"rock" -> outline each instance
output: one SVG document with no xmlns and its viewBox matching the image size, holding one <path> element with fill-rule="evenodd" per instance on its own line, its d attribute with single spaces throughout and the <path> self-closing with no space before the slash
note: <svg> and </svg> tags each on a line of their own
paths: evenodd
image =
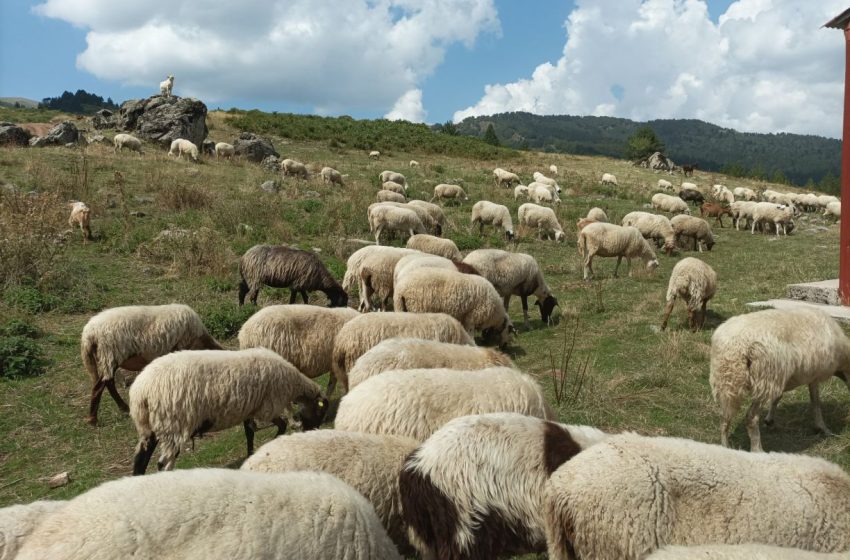
<svg viewBox="0 0 850 560">
<path fill-rule="evenodd" d="M 57 488 L 68 484 L 70 481 L 69 472 L 62 472 L 48 479 L 47 484 L 50 488 Z"/>
<path fill-rule="evenodd" d="M 276 180 L 267 180 L 259 187 L 263 190 L 270 193 L 275 193 L 279 192 L 280 188 L 280 183 Z"/>
<path fill-rule="evenodd" d="M 191 141 L 200 148 L 208 133 L 205 121 L 207 110 L 206 105 L 197 99 L 173 96 L 165 98 L 158 95 L 138 100 L 129 100 L 122 104 L 116 120 L 116 128 L 132 133 L 140 137 L 160 144 L 165 147 L 169 147 L 171 142 L 180 137 Z"/>
<path fill-rule="evenodd" d="M 134 200 L 138 203 L 145 204 L 153 203 L 155 200 L 153 196 L 143 195 L 136 195 L 138 196 L 134 196 Z"/>
<path fill-rule="evenodd" d="M 279 159 L 280 154 L 276 151 L 271 141 L 268 139 L 249 132 L 243 132 L 234 143 L 235 154 L 243 156 L 247 159 L 258 163 L 262 162 L 269 156 L 274 156 Z"/>
<path fill-rule="evenodd" d="M 216 143 L 210 140 L 204 140 L 201 147 L 201 152 L 208 155 L 215 156 L 215 145 Z"/>
<path fill-rule="evenodd" d="M 133 211 L 129 213 L 129 215 L 137 218 L 141 218 L 146 216 L 147 215 L 143 212 L 139 211 Z"/>
<path fill-rule="evenodd" d="M 106 143 L 107 141 L 106 137 L 101 134 L 95 134 L 86 136 L 86 140 L 88 144 L 99 143 Z"/>
<path fill-rule="evenodd" d="M 672 171 L 676 165 L 669 159 L 660 152 L 655 152 L 648 159 L 635 163 L 643 167 L 659 171 Z"/>
<path fill-rule="evenodd" d="M 69 121 L 63 121 L 52 128 L 45 137 L 47 144 L 59 144 L 63 145 L 72 144 L 76 144 L 80 139 L 80 133 L 75 124 Z"/>
<path fill-rule="evenodd" d="M 10 145 L 27 146 L 31 138 L 31 134 L 21 127 L 13 123 L 3 122 L 0 125 L 0 145 Z"/>
<path fill-rule="evenodd" d="M 100 129 L 113 128 L 116 126 L 116 116 L 113 111 L 107 109 L 103 109 L 98 111 L 91 117 L 90 122 L 93 128 L 100 130 Z"/>
<path fill-rule="evenodd" d="M 260 166 L 271 171 L 276 172 L 280 170 L 280 158 L 274 155 L 269 155 L 264 158 L 261 162 Z"/>
<path fill-rule="evenodd" d="M 303 198 L 317 198 L 322 197 L 320 193 L 316 191 L 315 191 L 310 190 L 306 191 L 302 194 Z"/>
<path fill-rule="evenodd" d="M 29 139 L 29 147 L 42 147 L 47 145 L 47 136 L 35 136 Z"/>
</svg>

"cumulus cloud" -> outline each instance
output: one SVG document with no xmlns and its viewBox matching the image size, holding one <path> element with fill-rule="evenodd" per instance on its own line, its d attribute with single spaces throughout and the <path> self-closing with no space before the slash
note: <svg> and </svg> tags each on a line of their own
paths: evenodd
<svg viewBox="0 0 850 560">
<path fill-rule="evenodd" d="M 510 111 L 526 111 L 539 114 L 585 114 L 617 116 L 641 120 L 660 118 L 696 118 L 744 131 L 813 133 L 839 137 L 841 129 L 844 54 L 843 39 L 838 31 L 819 28 L 822 24 L 846 8 L 845 0 L 735 0 L 716 23 L 711 20 L 704 0 L 579 0 L 565 23 L 567 39 L 561 59 L 538 65 L 529 78 L 510 83 L 486 85 L 483 97 L 474 105 L 453 114 L 456 122 L 470 116 Z"/>
<path fill-rule="evenodd" d="M 102 79 L 114 80 L 129 85 L 150 85 L 154 94 L 158 83 L 168 74 L 175 75 L 175 93 L 197 97 L 210 101 L 245 98 L 260 101 L 278 101 L 315 107 L 320 112 L 359 110 L 384 111 L 406 93 L 414 90 L 442 61 L 447 47 L 458 42 L 471 47 L 480 33 L 501 32 L 494 0 L 238 0 L 207 0 L 201 4 L 190 0 L 147 0 L 143 2 L 117 2 L 113 0 L 47 0 L 34 8 L 34 12 L 87 29 L 87 47 L 77 58 L 77 66 Z"/>
<path fill-rule="evenodd" d="M 389 120 L 404 120 L 412 122 L 424 122 L 427 114 L 422 103 L 422 91 L 419 89 L 413 89 L 404 93 L 396 102 L 391 110 L 383 117 Z"/>
</svg>

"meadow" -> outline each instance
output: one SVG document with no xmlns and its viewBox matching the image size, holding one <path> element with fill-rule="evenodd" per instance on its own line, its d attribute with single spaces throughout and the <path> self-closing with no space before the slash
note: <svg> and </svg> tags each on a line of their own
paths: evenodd
<svg viewBox="0 0 850 560">
<path fill-rule="evenodd" d="M 667 331 L 659 330 L 669 272 L 677 260 L 694 253 L 679 250 L 674 256 L 659 255 L 660 266 L 654 274 L 645 274 L 636 261 L 634 276 L 612 277 L 615 259 L 596 259 L 596 280 L 584 283 L 576 247 L 575 221 L 595 205 L 604 208 L 613 222 L 648 203 L 659 178 L 670 178 L 616 159 L 478 148 L 417 151 L 413 142 L 397 148 L 384 137 L 380 161 L 370 160 L 363 146 L 353 141 L 286 137 L 278 126 L 265 128 L 281 155 L 305 162 L 315 174 L 309 181 L 285 179 L 250 162 L 205 159 L 196 164 L 167 157 L 165 151 L 147 144 L 145 155 L 113 154 L 111 146 L 96 143 L 83 148 L 0 149 L 0 280 L 4 281 L 0 313 L 0 354 L 15 355 L 24 363 L 44 367 L 39 375 L 17 375 L 24 367 L 0 372 L 0 507 L 44 498 L 67 499 L 102 482 L 129 474 L 137 437 L 131 421 L 106 396 L 101 403 L 100 426 L 93 428 L 84 422 L 91 384 L 80 360 L 79 342 L 82 325 L 99 310 L 120 305 L 183 302 L 198 310 L 210 330 L 227 348 L 235 348 L 239 326 L 257 308 L 237 306 L 238 256 L 257 243 L 290 244 L 317 250 L 331 271 L 341 280 L 347 257 L 359 246 L 355 240 L 371 239 L 365 213 L 379 185 L 378 172 L 391 168 L 408 176 L 410 198 L 430 199 L 434 184 L 461 180 L 471 201 L 445 205 L 450 224 L 445 233 L 464 251 L 490 246 L 529 253 L 537 259 L 560 305 L 555 326 L 544 326 L 533 306 L 531 329 L 523 329 L 519 298 L 513 298 L 510 313 L 520 332 L 506 349 L 521 370 L 538 376 L 563 422 L 592 425 L 608 431 L 632 430 L 642 434 L 678 436 L 719 443 L 719 415 L 708 385 L 710 337 L 714 328 L 729 317 L 749 311 L 746 303 L 784 295 L 786 284 L 835 278 L 838 266 L 838 225 L 815 214 L 801 216 L 792 235 L 781 238 L 735 230 L 712 225 L 717 241 L 712 251 L 698 255 L 718 271 L 719 291 L 711 302 L 704 330 L 691 334 L 683 306 L 677 307 Z M 485 199 L 507 205 L 517 215 L 513 192 L 493 186 L 492 168 L 507 167 L 529 182 L 533 170 L 546 171 L 551 163 L 559 167 L 563 203 L 556 211 L 568 237 L 564 243 L 536 240 L 534 232 L 520 232 L 518 243 L 510 244 L 490 228 L 482 238 L 468 224 L 472 202 Z M 765 450 L 815 454 L 850 468 L 847 389 L 835 379 L 822 388 L 825 421 L 838 436 L 828 438 L 814 432 L 805 389 L 784 396 L 774 426 L 761 428 Z M 239 467 L 245 455 L 242 427 L 200 438 L 178 460 L 178 467 Z M 83 200 L 92 208 L 94 240 L 84 245 L 78 230 L 68 234 L 65 201 Z M 238 115 L 215 112 L 208 116 L 211 140 L 232 142 L 245 122 Z M 693 182 L 783 190 L 789 187 L 697 172 Z M 347 175 L 343 188 L 323 185 L 316 172 L 327 164 Z M 288 302 L 288 290 L 262 289 L 259 305 Z M 749 448 L 741 411 L 731 439 L 734 447 Z M 70 484 L 51 490 L 45 480 L 67 470 Z M 598 179 L 604 171 L 618 175 L 619 187 L 602 187 Z M 268 193 L 258 187 L 271 178 L 281 182 L 280 192 Z M 156 237 L 166 229 L 190 231 L 186 236 Z M 272 437 L 274 429 L 258 432 L 258 446 Z M 310 303 L 325 304 L 322 293 L 315 293 Z M 421 162 L 420 168 L 408 168 L 411 158 Z"/>
</svg>

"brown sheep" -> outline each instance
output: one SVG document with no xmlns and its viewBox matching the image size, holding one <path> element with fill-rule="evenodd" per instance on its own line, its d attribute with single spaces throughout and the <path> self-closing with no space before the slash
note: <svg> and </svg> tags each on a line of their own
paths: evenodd
<svg viewBox="0 0 850 560">
<path fill-rule="evenodd" d="M 729 215 L 732 220 L 732 213 L 729 208 L 713 202 L 705 202 L 700 207 L 700 215 L 704 217 L 715 217 L 721 228 L 723 228 L 722 217 L 724 215 Z"/>
</svg>

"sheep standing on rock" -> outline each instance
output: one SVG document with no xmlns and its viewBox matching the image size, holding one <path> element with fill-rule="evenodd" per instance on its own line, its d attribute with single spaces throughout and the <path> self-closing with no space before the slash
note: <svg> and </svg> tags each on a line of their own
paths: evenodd
<svg viewBox="0 0 850 560">
<path fill-rule="evenodd" d="M 283 176 L 287 177 L 291 176 L 300 178 L 306 181 L 309 177 L 309 172 L 307 168 L 303 163 L 288 158 L 283 160 L 280 164 Z"/>
<path fill-rule="evenodd" d="M 132 135 L 124 133 L 114 135 L 113 140 L 114 154 L 126 148 L 132 151 L 136 151 L 139 155 L 143 155 L 142 144 L 141 140 Z"/>
<path fill-rule="evenodd" d="M 536 228 L 540 239 L 545 235 L 547 240 L 554 237 L 555 241 L 564 241 L 566 236 L 554 212 L 551 208 L 541 206 L 531 203 L 525 203 L 518 208 L 518 221 L 520 225 L 530 228 Z"/>
<path fill-rule="evenodd" d="M 583 276 L 586 281 L 593 276 L 592 263 L 594 256 L 607 257 L 618 257 L 614 272 L 614 277 L 618 276 L 618 269 L 623 257 L 627 260 L 630 276 L 632 271 L 630 264 L 632 258 L 639 258 L 645 262 L 647 270 L 651 271 L 658 267 L 658 261 L 652 248 L 642 235 L 639 230 L 633 227 L 624 227 L 606 223 L 598 222 L 588 225 L 580 231 L 578 239 L 578 251 L 584 262 Z"/>
<path fill-rule="evenodd" d="M 243 305 L 247 295 L 252 304 L 256 304 L 260 288 L 265 285 L 277 288 L 290 288 L 290 304 L 295 302 L 296 294 L 300 293 L 304 304 L 308 303 L 308 291 L 321 290 L 328 298 L 330 307 L 345 307 L 348 302 L 347 294 L 333 277 L 315 253 L 283 246 L 265 245 L 254 245 L 240 258 L 239 267 L 241 278 L 239 289 L 239 305 Z"/>
<path fill-rule="evenodd" d="M 198 162 L 199 152 L 198 147 L 189 140 L 178 138 L 171 142 L 168 154 L 170 156 L 175 156 L 179 159 L 182 159 L 185 154 L 194 162 Z"/>
<path fill-rule="evenodd" d="M 683 238 L 691 238 L 693 241 L 693 250 L 703 251 L 703 244 L 709 252 L 715 243 L 710 225 L 703 219 L 697 217 L 686 215 L 678 215 L 673 217 L 670 221 L 676 236 L 677 245 L 683 246 Z"/>
<path fill-rule="evenodd" d="M 747 427 L 752 451 L 762 451 L 758 419 L 764 407 L 770 407 L 765 422 L 770 426 L 777 405 L 783 393 L 802 385 L 808 385 L 816 428 L 825 434 L 831 435 L 822 418 L 818 385 L 836 375 L 850 387 L 850 342 L 836 322 L 822 311 L 811 309 L 781 310 L 770 309 L 733 317 L 718 327 L 712 336 L 709 379 L 714 397 L 720 405 L 723 418 L 721 424 L 721 444 L 727 446 L 731 423 L 741 403 L 749 393 L 752 401 L 747 414 Z"/>
<path fill-rule="evenodd" d="M 510 188 L 514 183 L 519 184 L 521 179 L 515 174 L 500 168 L 496 168 L 493 172 L 494 182 L 497 187 L 501 187 Z"/>
<path fill-rule="evenodd" d="M 210 336 L 197 313 L 188 306 L 180 304 L 154 306 L 136 306 L 116 307 L 100 312 L 89 320 L 82 330 L 81 343 L 81 354 L 83 363 L 93 382 L 89 412 L 87 422 L 96 426 L 100 399 L 105 388 L 121 410 L 126 412 L 130 409 L 116 390 L 114 379 L 115 372 L 120 368 L 132 371 L 140 371 L 154 359 L 177 350 L 200 349 L 221 349 L 220 345 Z"/>
<path fill-rule="evenodd" d="M 224 142 L 217 142 L 214 147 L 215 156 L 218 158 L 226 158 L 231 159 L 235 154 L 235 147 L 231 144 Z"/>
<path fill-rule="evenodd" d="M 663 193 L 657 193 L 652 196 L 651 202 L 654 209 L 674 214 L 685 214 L 690 215 L 690 210 L 687 203 L 679 197 L 670 195 Z"/>
<path fill-rule="evenodd" d="M 515 237 L 512 220 L 509 209 L 503 205 L 496 204 L 489 201 L 483 200 L 475 203 L 472 208 L 471 219 L 472 226 L 478 225 L 479 229 L 479 235 L 483 235 L 484 225 L 491 225 L 495 227 L 503 229 L 507 240 L 510 241 Z"/>
<path fill-rule="evenodd" d="M 290 363 L 274 352 L 263 347 L 237 351 L 212 351 L 206 350 L 177 352 L 158 358 L 149 364 L 136 379 L 130 390 L 130 413 L 139 435 L 134 462 L 133 475 L 143 475 L 158 443 L 162 445 L 158 464 L 161 470 L 171 470 L 182 448 L 195 437 L 210 431 L 219 431 L 242 423 L 245 429 L 248 456 L 253 453 L 255 420 L 271 422 L 278 427 L 278 436 L 286 432 L 286 420 L 281 417 L 295 401 L 302 406 L 302 425 L 305 430 L 319 428 L 327 411 L 328 403 L 317 384 L 302 374 Z"/>
<path fill-rule="evenodd" d="M 79 226 L 82 233 L 84 243 L 86 243 L 92 239 L 91 224 L 91 208 L 83 202 L 76 201 L 70 203 L 70 213 L 68 221 L 68 225 L 72 227 Z"/>
<path fill-rule="evenodd" d="M 450 239 L 442 238 L 427 234 L 415 234 L 409 238 L 406 244 L 407 248 L 416 250 L 435 255 L 444 257 L 453 261 L 460 261 L 463 257 L 455 243 Z"/>
<path fill-rule="evenodd" d="M 419 216 L 416 211 L 412 209 L 394 207 L 381 204 L 371 206 L 368 212 L 368 218 L 370 227 L 370 231 L 374 233 L 377 245 L 380 245 L 380 240 L 381 234 L 385 231 L 394 231 L 410 235 L 411 237 L 416 234 L 425 234 L 426 230 Z"/>
<path fill-rule="evenodd" d="M 432 203 L 435 199 L 444 200 L 470 200 L 465 192 L 459 185 L 449 184 L 439 184 L 434 187 L 433 196 L 430 201 Z"/>
<path fill-rule="evenodd" d="M 662 247 L 667 254 L 670 256 L 675 248 L 675 234 L 669 219 L 665 216 L 638 211 L 628 213 L 623 219 L 622 226 L 629 226 L 637 228 L 646 239 L 651 239 L 655 241 L 657 247 Z"/>
<path fill-rule="evenodd" d="M 703 327 L 705 319 L 707 301 L 714 296 L 717 286 L 717 276 L 713 268 L 700 260 L 692 257 L 687 257 L 678 262 L 673 269 L 669 280 L 666 298 L 667 303 L 665 309 L 661 329 L 665 330 L 677 297 L 682 298 L 685 302 L 688 310 L 689 326 L 693 332 Z"/>
<path fill-rule="evenodd" d="M 610 173 L 604 173 L 600 182 L 603 185 L 610 185 L 617 186 L 618 184 L 616 176 Z"/>
<path fill-rule="evenodd" d="M 166 79 L 160 83 L 160 95 L 166 98 L 171 98 L 174 80 L 174 75 L 168 75 Z"/>
<path fill-rule="evenodd" d="M 379 174 L 379 179 L 382 183 L 393 182 L 402 185 L 406 191 L 408 187 L 407 181 L 405 176 L 401 174 L 394 171 L 386 170 Z"/>
</svg>

